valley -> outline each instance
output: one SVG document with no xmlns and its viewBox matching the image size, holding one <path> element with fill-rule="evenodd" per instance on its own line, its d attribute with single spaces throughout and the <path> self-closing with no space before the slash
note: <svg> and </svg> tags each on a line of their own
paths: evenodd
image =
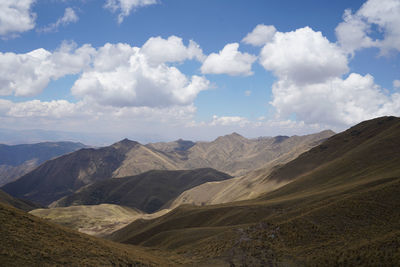
<svg viewBox="0 0 400 267">
<path fill-rule="evenodd" d="M 93 239 L 98 246 L 124 246 L 123 250 L 135 251 L 131 256 L 153 265 L 248 266 L 356 265 L 373 265 L 379 262 L 390 266 L 400 260 L 400 254 L 397 249 L 400 244 L 399 192 L 400 188 L 400 117 L 382 117 L 360 123 L 341 133 L 334 135 L 327 132 L 297 138 L 291 150 L 277 154 L 272 160 L 266 158 L 263 167 L 253 170 L 249 169 L 246 174 L 233 177 L 228 174 L 209 168 L 186 170 L 154 170 L 127 177 L 114 177 L 115 171 L 125 164 L 127 150 L 129 154 L 141 144 L 126 139 L 107 148 L 83 150 L 52 160 L 33 171 L 34 176 L 24 176 L 20 179 L 28 188 L 30 177 L 36 177 L 35 184 L 48 183 L 54 176 L 42 176 L 43 170 L 63 170 L 54 167 L 58 161 L 75 166 L 73 159 L 84 153 L 90 160 L 76 167 L 70 174 L 72 181 L 80 181 L 85 173 L 86 185 L 77 186 L 75 190 L 50 204 L 50 208 L 41 208 L 36 204 L 16 198 L 4 192 L 0 192 L 0 201 L 46 220 L 34 219 L 35 223 L 42 224 L 55 223 L 102 239 Z M 193 148 L 195 143 L 180 142 L 149 144 L 161 154 L 170 151 L 178 152 Z M 111 251 L 102 261 L 111 257 L 117 262 L 130 262 L 130 257 Z M 16 210 L 12 213 L 27 219 L 32 216 Z M 10 213 L 13 208 L 4 205 L 4 212 Z M 99 166 L 83 172 L 81 167 Z M 238 136 L 234 135 L 230 142 L 236 144 Z M 73 230 L 67 230 L 77 237 L 81 235 Z M 10 231 L 9 235 L 12 240 L 16 238 Z M 58 179 L 59 183 L 69 181 Z M 129 157 L 131 163 L 133 158 L 132 153 Z M 285 141 L 291 138 L 278 138 Z"/>
</svg>

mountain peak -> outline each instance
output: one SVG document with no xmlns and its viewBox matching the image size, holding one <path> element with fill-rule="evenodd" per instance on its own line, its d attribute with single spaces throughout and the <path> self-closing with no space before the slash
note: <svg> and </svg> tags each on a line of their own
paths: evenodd
<svg viewBox="0 0 400 267">
<path fill-rule="evenodd" d="M 227 135 L 221 136 L 214 140 L 216 141 L 213 142 L 218 141 L 242 141 L 246 140 L 246 138 L 235 132 L 232 133 Z"/>
<path fill-rule="evenodd" d="M 112 147 L 116 148 L 117 149 L 122 149 L 120 148 L 129 149 L 133 147 L 138 144 L 139 144 L 138 142 L 130 140 L 127 138 L 126 138 L 122 140 L 113 144 Z"/>
</svg>

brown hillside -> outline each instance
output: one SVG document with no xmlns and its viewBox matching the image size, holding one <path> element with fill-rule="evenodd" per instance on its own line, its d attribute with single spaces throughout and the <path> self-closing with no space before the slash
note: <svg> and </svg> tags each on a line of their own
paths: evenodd
<svg viewBox="0 0 400 267">
<path fill-rule="evenodd" d="M 228 264 L 255 266 L 334 266 L 343 265 L 354 266 L 367 265 L 394 266 L 400 261 L 400 118 L 384 117 L 362 123 L 331 138 L 322 144 L 273 172 L 268 178 L 288 180 L 292 182 L 255 200 L 200 207 L 182 206 L 167 214 L 151 221 L 137 221 L 114 233 L 111 238 L 122 242 L 160 248 L 165 248 L 176 252 L 196 255 L 199 261 L 208 262 L 212 259 L 222 261 Z M 291 165 L 299 175 L 294 175 L 290 170 Z"/>
<path fill-rule="evenodd" d="M 0 202 L 0 262 L 2 266 L 157 266 L 180 265 L 181 260 L 178 256 L 161 254 L 160 256 L 149 252 L 142 248 L 123 245 L 103 240 L 79 233 L 51 223 L 13 208 Z"/>
</svg>

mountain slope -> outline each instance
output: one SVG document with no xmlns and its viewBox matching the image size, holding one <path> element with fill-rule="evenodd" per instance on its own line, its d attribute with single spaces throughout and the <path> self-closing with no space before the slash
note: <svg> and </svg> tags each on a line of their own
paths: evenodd
<svg viewBox="0 0 400 267">
<path fill-rule="evenodd" d="M 282 149 L 276 148 L 279 152 L 274 159 L 270 159 L 262 168 L 252 171 L 248 174 L 231 179 L 217 182 L 209 182 L 190 189 L 184 192 L 172 202 L 169 208 L 174 208 L 183 204 L 192 204 L 197 205 L 226 203 L 241 200 L 252 199 L 262 194 L 276 189 L 286 184 L 288 181 L 273 181 L 265 178 L 278 166 L 282 165 L 294 159 L 304 152 L 310 149 L 332 135 L 332 131 L 325 131 L 318 134 L 314 134 L 302 136 L 284 137 L 275 137 L 273 141 L 280 144 L 285 142 L 293 145 L 282 145 L 287 149 Z"/>
<path fill-rule="evenodd" d="M 0 186 L 12 181 L 29 172 L 42 163 L 50 159 L 72 152 L 85 147 L 83 144 L 70 142 L 43 142 L 45 143 L 13 145 L 8 145 L 0 144 Z"/>
<path fill-rule="evenodd" d="M 23 176 L 19 179 L 2 187 L 4 191 L 15 197 L 28 199 L 39 203 L 43 205 L 47 205 L 56 200 L 77 190 L 83 186 L 101 180 L 111 178 L 113 170 L 117 169 L 125 158 L 125 155 L 132 147 L 140 145 L 136 142 L 124 140 L 111 146 L 98 149 L 83 149 L 46 162 L 31 172 Z"/>
<path fill-rule="evenodd" d="M 155 251 L 149 252 L 142 248 L 122 245 L 85 235 L 51 223 L 13 208 L 10 206 L 0 203 L 0 261 L 2 266 L 157 266 L 180 265 L 181 258 L 173 255 L 156 255 Z"/>
<path fill-rule="evenodd" d="M 0 203 L 2 203 L 15 207 L 15 208 L 20 209 L 24 211 L 29 211 L 35 209 L 40 208 L 40 206 L 32 202 L 19 199 L 13 197 L 1 190 L 0 191 Z"/>
<path fill-rule="evenodd" d="M 297 153 L 305 151 L 333 134 L 331 131 L 325 131 L 314 135 L 286 137 L 247 139 L 237 134 L 233 134 L 217 138 L 212 142 L 199 142 L 194 144 L 189 141 L 179 141 L 168 143 L 151 144 L 144 146 L 136 142 L 125 139 L 110 146 L 97 149 L 83 149 L 47 162 L 14 182 L 4 186 L 3 190 L 15 197 L 28 199 L 41 204 L 46 205 L 65 196 L 73 193 L 82 187 L 94 182 L 110 178 L 117 178 L 135 175 L 151 170 L 169 170 L 205 168 L 213 167 L 220 171 L 225 171 L 229 174 L 245 173 L 253 169 L 261 167 L 277 158 L 283 154 Z"/>
<path fill-rule="evenodd" d="M 81 189 L 76 193 L 66 197 L 58 201 L 50 206 L 94 205 L 104 203 L 116 204 L 139 209 L 147 213 L 151 213 L 157 210 L 184 191 L 200 184 L 211 181 L 219 181 L 231 178 L 229 175 L 209 168 L 183 171 L 151 171 L 134 176 L 116 179 L 110 179 L 98 182 Z"/>
<path fill-rule="evenodd" d="M 400 258 L 400 178 L 400 118 L 385 117 L 364 122 L 330 138 L 322 144 L 301 155 L 296 159 L 276 169 L 265 178 L 274 181 L 286 181 L 288 184 L 257 199 L 220 205 L 199 207 L 189 206 L 182 206 L 159 218 L 147 222 L 137 221 L 114 233 L 110 238 L 126 243 L 165 248 L 181 253 L 191 253 L 197 255 L 204 260 L 211 257 L 230 264 L 247 265 L 300 265 L 304 266 L 325 265 L 379 265 L 390 266 L 399 262 Z"/>
</svg>

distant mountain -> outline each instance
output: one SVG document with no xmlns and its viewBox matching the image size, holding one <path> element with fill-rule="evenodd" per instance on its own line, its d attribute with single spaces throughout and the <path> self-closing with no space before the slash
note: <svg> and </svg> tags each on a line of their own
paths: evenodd
<svg viewBox="0 0 400 267">
<path fill-rule="evenodd" d="M 224 173 L 208 168 L 200 169 L 181 171 L 171 171 L 159 170 L 150 171 L 134 176 L 100 181 L 83 188 L 76 193 L 65 197 L 52 204 L 51 207 L 56 207 L 78 205 L 94 205 L 103 203 L 116 204 L 138 209 L 149 214 L 156 211 L 175 198 L 181 193 L 186 190 L 207 182 L 214 181 L 222 181 L 233 177 Z"/>
<path fill-rule="evenodd" d="M 149 169 L 192 169 L 208 167 L 216 169 L 234 176 L 242 175 L 251 171 L 262 167 L 267 163 L 274 160 L 281 155 L 296 150 L 304 151 L 318 144 L 335 133 L 331 131 L 325 131 L 305 137 L 298 136 L 288 137 L 268 137 L 253 139 L 248 139 L 236 133 L 220 137 L 211 142 L 199 142 L 195 143 L 188 141 L 179 140 L 174 142 L 149 144 L 144 146 L 157 154 L 164 161 L 157 160 L 157 166 Z M 138 169 L 142 173 L 145 168 L 140 168 L 142 165 L 138 159 L 138 152 L 132 152 L 127 157 L 121 166 L 114 173 L 114 177 L 121 177 L 136 174 Z M 146 162 L 152 161 L 149 158 Z"/>
<path fill-rule="evenodd" d="M 334 133 L 330 131 L 325 131 L 317 134 L 303 137 L 295 136 L 288 138 L 269 138 L 247 139 L 235 133 L 218 138 L 212 142 L 194 142 L 179 140 L 175 142 L 144 145 L 125 139 L 110 146 L 97 149 L 83 149 L 47 162 L 14 182 L 4 186 L 3 190 L 15 197 L 28 199 L 46 205 L 65 196 L 72 194 L 82 187 L 92 183 L 113 177 L 117 178 L 135 175 L 151 170 L 184 170 L 202 168 L 212 168 L 233 175 L 244 173 L 264 166 L 283 154 L 289 154 L 293 151 L 303 152 L 318 144 Z"/>
<path fill-rule="evenodd" d="M 214 259 L 221 265 L 225 264 L 245 266 L 370 266 L 374 265 L 387 266 L 397 265 L 400 260 L 400 182 L 400 118 L 392 117 L 384 117 L 364 122 L 334 136 L 289 162 L 265 173 L 265 181 L 287 184 L 278 189 L 262 195 L 255 199 L 209 206 L 196 206 L 184 205 L 161 217 L 148 221 L 138 220 L 114 233 L 110 238 L 120 242 L 157 248 L 163 248 L 179 253 L 193 253 L 201 261 L 209 262 Z"/>
<path fill-rule="evenodd" d="M 92 148 L 82 149 L 46 162 L 31 172 L 23 176 L 17 180 L 2 187 L 4 191 L 16 197 L 32 200 L 41 204 L 47 205 L 56 200 L 74 192 L 85 185 L 112 177 L 113 171 L 119 167 L 125 158 L 125 154 L 131 149 L 136 146 L 141 146 L 136 142 L 124 140 L 111 146 L 97 149 Z"/>
<path fill-rule="evenodd" d="M 26 213 L 7 205 L 0 203 L 0 265 L 3 266 L 165 266 L 180 265 L 181 257 L 170 253 L 167 257 L 164 255 L 158 255 L 156 251 L 151 252 L 145 249 L 137 247 L 123 245 L 93 237 L 60 226 Z"/>
<path fill-rule="evenodd" d="M 80 143 L 66 142 L 46 142 L 42 143 L 32 144 L 8 145 L 0 144 L 0 186 L 12 181 L 29 172 L 42 163 L 48 160 L 77 150 L 86 147 L 86 146 Z"/>
<path fill-rule="evenodd" d="M 276 189 L 288 183 L 288 181 L 272 181 L 266 178 L 268 174 L 279 166 L 289 162 L 297 157 L 304 152 L 310 149 L 332 135 L 332 131 L 325 131 L 318 134 L 291 137 L 283 136 L 277 136 L 271 140 L 267 139 L 271 144 L 270 149 L 277 152 L 274 158 L 267 162 L 259 169 L 254 170 L 242 176 L 227 180 L 218 182 L 211 182 L 205 183 L 184 192 L 172 202 L 169 208 L 174 208 L 183 204 L 193 204 L 198 205 L 226 203 L 235 201 L 255 198 L 262 194 Z M 266 150 L 264 155 L 271 152 Z"/>
</svg>

